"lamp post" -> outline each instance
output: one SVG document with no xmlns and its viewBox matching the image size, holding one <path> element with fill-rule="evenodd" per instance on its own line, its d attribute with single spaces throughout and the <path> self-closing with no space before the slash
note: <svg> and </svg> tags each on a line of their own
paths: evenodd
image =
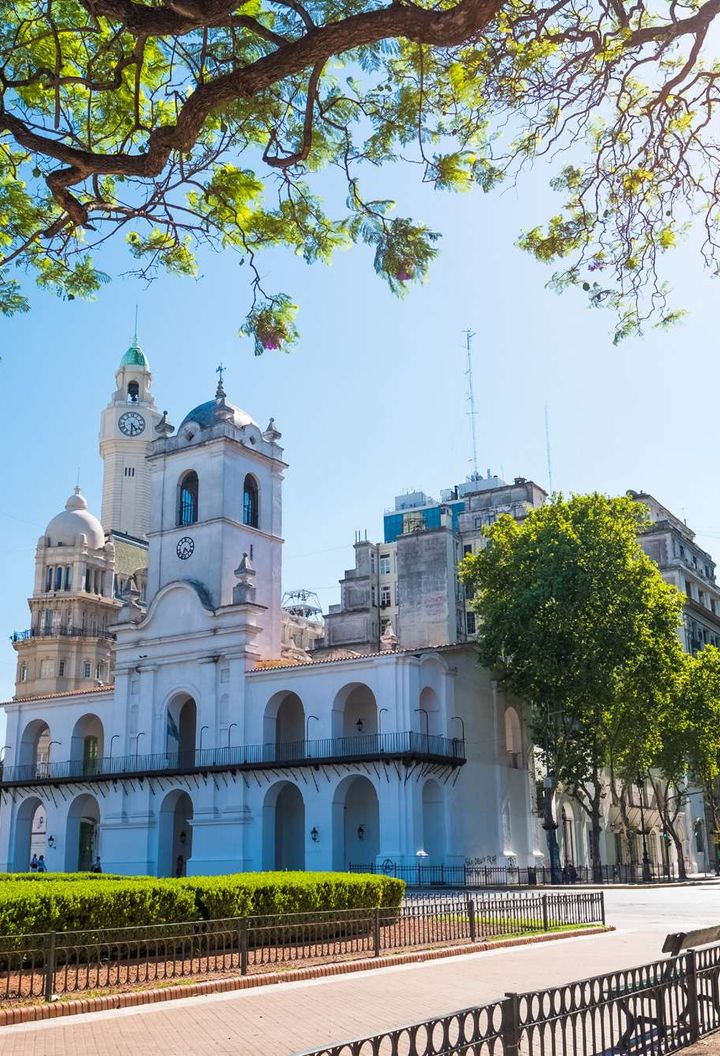
<svg viewBox="0 0 720 1056">
<path fill-rule="evenodd" d="M 464 743 L 465 739 L 465 725 L 464 720 L 460 715 L 456 715 L 452 716 L 452 721 L 458 721 L 461 725 L 461 738 Z"/>
<path fill-rule="evenodd" d="M 387 713 L 390 709 L 386 707 L 381 707 L 378 712 L 378 734 L 382 733 L 382 717 L 383 713 Z"/>
<path fill-rule="evenodd" d="M 648 852 L 647 839 L 644 810 L 645 806 L 645 789 L 644 780 L 640 774 L 638 774 L 636 780 L 640 795 L 641 830 L 643 850 L 642 872 L 643 882 L 649 882 L 652 878 Z"/>
<path fill-rule="evenodd" d="M 116 739 L 119 739 L 120 735 L 116 733 L 111 736 L 110 745 L 109 756 L 109 760 L 112 760 L 113 752 L 113 744 Z"/>
<path fill-rule="evenodd" d="M 199 739 L 199 749 L 201 753 L 203 749 L 203 735 L 205 731 L 209 728 L 207 725 L 203 725 L 200 730 Z"/>
<path fill-rule="evenodd" d="M 237 723 L 234 722 L 229 725 L 228 730 L 228 741 L 227 746 L 229 750 L 230 747 L 231 733 L 233 728 L 237 727 Z"/>
<path fill-rule="evenodd" d="M 145 736 L 144 730 L 136 735 L 136 743 L 135 762 L 137 767 L 137 763 L 139 756 L 139 743 L 141 737 Z"/>
<path fill-rule="evenodd" d="M 425 708 L 419 707 L 414 710 L 418 713 L 420 713 L 425 716 L 425 735 L 429 740 L 429 717 L 428 712 Z"/>
<path fill-rule="evenodd" d="M 306 738 L 306 744 L 309 740 L 309 722 L 312 720 L 319 721 L 319 717 L 313 714 L 309 714 L 306 719 L 305 730 L 306 735 L 305 740 Z"/>
</svg>

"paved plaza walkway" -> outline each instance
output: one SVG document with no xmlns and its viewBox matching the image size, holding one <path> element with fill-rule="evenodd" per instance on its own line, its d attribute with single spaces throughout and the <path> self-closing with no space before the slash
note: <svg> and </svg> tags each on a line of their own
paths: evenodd
<svg viewBox="0 0 720 1056">
<path fill-rule="evenodd" d="M 345 1040 L 498 998 L 508 991 L 543 987 L 659 958 L 663 937 L 669 931 L 720 923 L 720 886 L 709 884 L 691 888 L 610 891 L 606 893 L 608 922 L 619 930 L 606 935 L 572 938 L 552 943 L 471 955 L 308 982 L 300 982 L 35 1023 L 0 1028 L 0 1055 L 7 1056 L 179 1056 L 287 1056 L 328 1042 Z"/>
</svg>

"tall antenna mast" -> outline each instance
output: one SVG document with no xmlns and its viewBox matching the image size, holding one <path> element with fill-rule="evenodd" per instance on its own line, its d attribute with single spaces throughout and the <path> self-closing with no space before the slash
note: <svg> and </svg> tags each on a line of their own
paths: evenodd
<svg viewBox="0 0 720 1056">
<path fill-rule="evenodd" d="M 547 469 L 548 481 L 550 494 L 552 495 L 553 489 L 550 437 L 548 408 L 546 404 L 544 409 L 545 431 L 546 451 Z"/>
<path fill-rule="evenodd" d="M 470 329 L 464 331 L 466 339 L 467 368 L 465 373 L 468 379 L 467 399 L 470 407 L 469 411 L 467 412 L 471 419 L 472 447 L 472 456 L 473 470 L 472 479 L 475 480 L 479 479 L 477 447 L 477 430 L 476 421 L 477 413 L 475 403 L 473 380 L 471 349 L 472 340 L 476 334 Z"/>
</svg>

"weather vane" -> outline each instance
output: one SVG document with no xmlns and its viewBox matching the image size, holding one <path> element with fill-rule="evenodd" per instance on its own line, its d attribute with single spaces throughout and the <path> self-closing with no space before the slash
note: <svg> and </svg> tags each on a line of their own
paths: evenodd
<svg viewBox="0 0 720 1056">
<path fill-rule="evenodd" d="M 223 384 L 223 375 L 227 368 L 221 363 L 220 363 L 216 369 L 216 372 L 219 376 L 219 383 L 221 387 Z"/>
</svg>

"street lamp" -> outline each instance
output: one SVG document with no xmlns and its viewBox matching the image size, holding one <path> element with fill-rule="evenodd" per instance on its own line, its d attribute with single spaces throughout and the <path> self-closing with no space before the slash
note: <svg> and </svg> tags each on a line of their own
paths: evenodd
<svg viewBox="0 0 720 1056">
<path fill-rule="evenodd" d="M 119 739 L 120 735 L 116 733 L 111 736 L 110 745 L 109 756 L 109 760 L 111 760 L 113 755 L 113 744 L 116 739 Z"/>
<path fill-rule="evenodd" d="M 642 834 L 643 854 L 642 870 L 643 882 L 649 882 L 652 878 L 648 852 L 647 837 L 645 826 L 645 817 L 644 813 L 645 801 L 645 785 L 642 777 L 639 773 L 636 779 L 636 783 L 640 792 L 641 833 Z"/>
<path fill-rule="evenodd" d="M 419 707 L 415 709 L 415 711 L 424 715 L 425 717 L 425 736 L 429 738 L 429 717 L 428 712 L 425 708 Z"/>
<path fill-rule="evenodd" d="M 382 733 L 382 717 L 383 713 L 387 713 L 390 709 L 387 707 L 381 707 L 378 712 L 378 733 Z"/>
<path fill-rule="evenodd" d="M 141 737 L 145 736 L 144 730 L 136 735 L 136 746 L 135 761 L 137 766 L 137 762 L 139 755 L 139 743 Z"/>
<path fill-rule="evenodd" d="M 203 745 L 203 735 L 205 731 L 209 729 L 208 725 L 203 725 L 200 730 L 199 739 L 199 749 L 202 753 Z"/>
<path fill-rule="evenodd" d="M 313 714 L 309 714 L 306 719 L 305 731 L 306 733 L 306 742 L 310 741 L 309 740 L 309 722 L 312 720 L 319 721 L 319 717 Z"/>
<path fill-rule="evenodd" d="M 452 720 L 460 722 L 461 726 L 461 738 L 464 743 L 465 739 L 465 726 L 464 719 L 458 715 L 452 716 Z"/>
<path fill-rule="evenodd" d="M 237 727 L 237 723 L 234 722 L 229 725 L 228 730 L 228 743 L 227 745 L 228 749 L 230 748 L 231 732 L 233 728 Z"/>
</svg>

